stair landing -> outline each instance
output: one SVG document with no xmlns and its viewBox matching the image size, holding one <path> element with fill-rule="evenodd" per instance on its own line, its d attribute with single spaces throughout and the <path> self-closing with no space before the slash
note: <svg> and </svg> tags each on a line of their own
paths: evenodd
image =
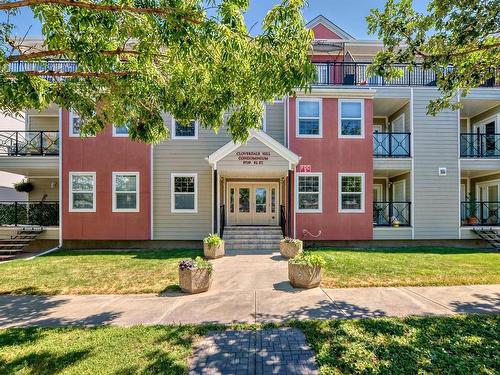
<svg viewBox="0 0 500 375">
<path fill-rule="evenodd" d="M 225 242 L 225 250 L 279 250 L 279 243 L 282 238 L 282 232 L 280 226 L 227 226 L 224 230 L 223 239 Z"/>
<path fill-rule="evenodd" d="M 21 257 L 24 255 L 23 250 L 30 245 L 30 243 L 36 239 L 45 229 L 38 227 L 25 227 L 19 229 L 15 235 L 8 238 L 0 238 L 0 262 L 3 261 L 13 260 Z"/>
</svg>

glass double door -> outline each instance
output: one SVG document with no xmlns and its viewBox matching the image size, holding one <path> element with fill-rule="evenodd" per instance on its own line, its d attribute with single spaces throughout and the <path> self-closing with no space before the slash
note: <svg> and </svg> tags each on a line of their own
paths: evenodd
<svg viewBox="0 0 500 375">
<path fill-rule="evenodd" d="M 228 217 L 228 225 L 278 225 L 278 208 L 278 183 L 228 183 L 228 195 L 227 199 Z"/>
</svg>

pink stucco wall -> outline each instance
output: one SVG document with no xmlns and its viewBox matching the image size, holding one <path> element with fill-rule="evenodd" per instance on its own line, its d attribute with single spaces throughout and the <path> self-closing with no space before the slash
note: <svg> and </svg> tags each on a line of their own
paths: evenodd
<svg viewBox="0 0 500 375">
<path fill-rule="evenodd" d="M 365 99 L 365 135 L 364 139 L 338 139 L 338 99 L 332 98 L 323 98 L 323 138 L 296 138 L 296 98 L 290 98 L 289 109 L 290 149 L 301 157 L 300 165 L 311 165 L 313 172 L 322 172 L 323 198 L 323 208 L 322 213 L 296 213 L 296 238 L 308 240 L 373 240 L 373 209 L 372 204 L 373 196 L 373 101 Z M 338 173 L 365 173 L 365 213 L 338 213 Z M 291 202 L 296 202 L 294 196 Z"/>
</svg>

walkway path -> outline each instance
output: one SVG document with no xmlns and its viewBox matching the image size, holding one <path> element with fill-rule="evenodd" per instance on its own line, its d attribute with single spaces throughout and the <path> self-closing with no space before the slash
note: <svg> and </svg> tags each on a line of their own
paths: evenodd
<svg viewBox="0 0 500 375">
<path fill-rule="evenodd" d="M 256 323 L 294 319 L 316 319 L 420 315 L 448 315 L 460 313 L 500 313 L 500 285 L 491 285 L 440 287 L 362 288 L 300 290 L 291 288 L 287 281 L 287 263 L 277 254 L 255 251 L 248 255 L 231 253 L 215 262 L 215 279 L 210 291 L 199 295 L 184 295 L 180 293 L 168 293 L 160 295 L 40 296 L 0 296 L 0 327 L 37 325 L 41 326 L 114 324 L 126 326 L 140 324 L 200 323 L 210 322 L 221 323 L 243 322 Z"/>
</svg>

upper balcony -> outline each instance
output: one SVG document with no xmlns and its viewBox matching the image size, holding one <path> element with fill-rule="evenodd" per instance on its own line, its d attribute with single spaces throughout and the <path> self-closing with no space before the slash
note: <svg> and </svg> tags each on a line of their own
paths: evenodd
<svg viewBox="0 0 500 375">
<path fill-rule="evenodd" d="M 395 133 L 394 132 L 390 133 L 375 132 L 373 135 L 373 154 L 375 158 L 408 158 L 411 156 L 410 147 L 410 141 L 411 133 L 407 132 Z"/>
<path fill-rule="evenodd" d="M 402 76 L 396 79 L 387 80 L 380 76 L 370 76 L 368 73 L 368 67 L 372 64 L 369 62 L 351 62 L 334 61 L 330 62 L 313 62 L 317 70 L 317 80 L 314 85 L 321 86 L 373 86 L 377 87 L 384 86 L 400 86 L 398 87 L 410 86 L 431 87 L 436 86 L 436 74 L 431 69 L 425 69 L 419 65 L 410 68 L 408 65 L 397 65 L 403 72 Z M 497 71 L 494 77 L 485 82 L 481 87 L 500 87 L 500 73 Z"/>
<path fill-rule="evenodd" d="M 13 157 L 28 156 L 59 156 L 59 131 L 0 131 L 0 156 L 9 156 Z"/>
</svg>

